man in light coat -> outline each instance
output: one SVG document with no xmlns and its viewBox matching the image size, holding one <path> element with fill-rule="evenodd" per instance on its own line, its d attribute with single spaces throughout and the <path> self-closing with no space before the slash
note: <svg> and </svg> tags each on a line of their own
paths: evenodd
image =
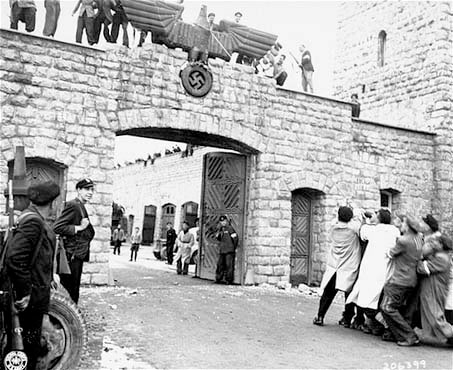
<svg viewBox="0 0 453 370">
<path fill-rule="evenodd" d="M 318 314 L 313 320 L 313 324 L 322 326 L 324 322 L 324 317 L 330 306 L 338 291 L 343 291 L 346 299 L 357 277 L 361 258 L 361 250 L 358 236 L 361 224 L 359 221 L 351 221 L 353 217 L 353 212 L 351 208 L 343 206 L 338 209 L 338 221 L 333 227 L 330 232 L 331 246 L 328 256 L 326 269 L 321 284 L 321 288 L 323 292 L 320 300 Z M 340 323 L 348 327 L 354 315 L 354 304 L 347 304 Z"/>
</svg>

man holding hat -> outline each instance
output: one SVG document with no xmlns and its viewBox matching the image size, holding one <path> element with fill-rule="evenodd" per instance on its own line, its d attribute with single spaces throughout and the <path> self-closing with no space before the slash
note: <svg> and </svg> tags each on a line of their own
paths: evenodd
<svg viewBox="0 0 453 370">
<path fill-rule="evenodd" d="M 50 291 L 53 269 L 53 257 L 56 241 L 55 234 L 45 221 L 51 214 L 53 202 L 61 192 L 58 185 L 51 181 L 31 185 L 28 189 L 27 194 L 31 204 L 22 213 L 19 217 L 11 239 L 7 242 L 6 263 L 7 274 L 12 284 L 16 308 L 19 312 L 20 322 L 23 330 L 24 348 L 28 358 L 29 369 L 34 369 L 41 350 L 40 342 L 43 317 L 48 311 L 50 299 Z"/>
<path fill-rule="evenodd" d="M 93 226 L 91 225 L 85 204 L 91 200 L 94 190 L 94 182 L 90 179 L 86 178 L 79 181 L 76 185 L 76 189 L 78 194 L 76 198 L 66 203 L 61 215 L 56 221 L 54 227 L 55 233 L 59 234 L 63 239 L 67 257 L 71 272 L 71 274 L 63 274 L 59 276 L 62 284 L 66 289 L 75 303 L 78 304 L 80 284 L 83 268 L 83 262 L 89 261 L 89 255 L 90 241 L 94 238 L 95 232 Z"/>
<path fill-rule="evenodd" d="M 216 271 L 216 283 L 222 283 L 224 278 L 227 284 L 233 284 L 234 280 L 234 266 L 235 252 L 238 242 L 238 236 L 236 232 L 228 222 L 227 216 L 223 215 L 220 218 L 220 223 L 218 231 L 216 234 L 216 238 L 219 242 L 219 256 Z"/>
</svg>

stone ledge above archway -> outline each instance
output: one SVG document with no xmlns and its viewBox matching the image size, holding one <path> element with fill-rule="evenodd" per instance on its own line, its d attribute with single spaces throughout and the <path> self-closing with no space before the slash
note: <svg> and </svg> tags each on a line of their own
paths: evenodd
<svg viewBox="0 0 453 370">
<path fill-rule="evenodd" d="M 232 120 L 221 120 L 219 117 L 210 115 L 177 109 L 165 108 L 139 108 L 125 110 L 118 112 L 118 126 L 111 128 L 119 135 L 130 135 L 175 141 L 189 142 L 200 145 L 221 147 L 230 149 L 245 153 L 255 154 L 266 151 L 267 146 L 262 139 L 262 135 L 259 132 L 244 126 L 242 122 L 236 122 Z"/>
</svg>

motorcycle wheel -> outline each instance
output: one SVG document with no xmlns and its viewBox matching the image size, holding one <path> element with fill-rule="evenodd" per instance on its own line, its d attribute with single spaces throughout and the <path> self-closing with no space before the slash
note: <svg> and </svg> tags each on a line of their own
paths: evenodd
<svg viewBox="0 0 453 370">
<path fill-rule="evenodd" d="M 63 288 L 61 287 L 57 290 L 52 290 L 48 315 L 45 315 L 43 322 L 42 339 L 47 347 L 47 352 L 45 356 L 39 358 L 37 370 L 73 370 L 77 369 L 83 354 L 87 340 L 87 331 L 85 322 L 82 313 Z"/>
</svg>

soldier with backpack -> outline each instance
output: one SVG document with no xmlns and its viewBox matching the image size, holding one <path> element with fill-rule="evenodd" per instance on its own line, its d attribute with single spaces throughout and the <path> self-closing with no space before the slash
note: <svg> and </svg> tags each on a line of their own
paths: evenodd
<svg viewBox="0 0 453 370">
<path fill-rule="evenodd" d="M 4 264 L 7 275 L 12 286 L 11 291 L 13 295 L 15 309 L 19 312 L 20 323 L 23 330 L 24 350 L 28 358 L 28 364 L 27 369 L 35 369 L 37 359 L 42 349 L 40 344 L 43 316 L 48 311 L 50 299 L 50 293 L 53 271 L 53 259 L 55 247 L 55 235 L 45 220 L 51 213 L 53 202 L 61 192 L 58 185 L 50 180 L 30 186 L 26 192 L 31 203 L 28 208 L 24 210 L 17 220 L 15 228 L 8 237 L 5 247 L 5 259 Z"/>
</svg>

